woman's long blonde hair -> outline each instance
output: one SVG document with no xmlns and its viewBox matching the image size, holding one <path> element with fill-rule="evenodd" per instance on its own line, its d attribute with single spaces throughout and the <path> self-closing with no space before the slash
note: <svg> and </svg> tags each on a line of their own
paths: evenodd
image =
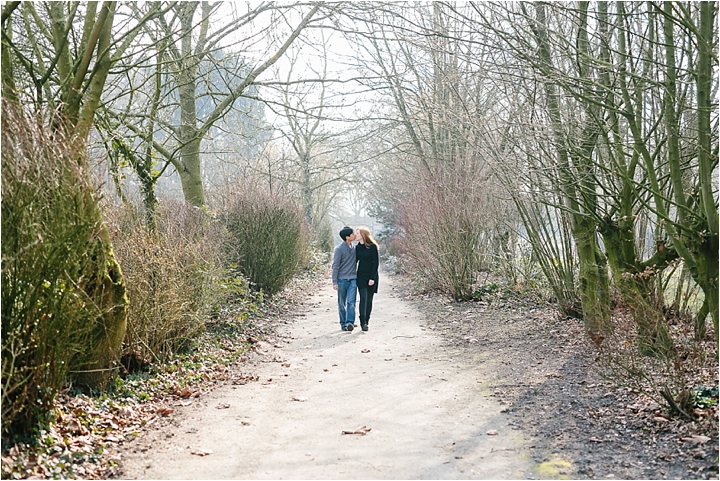
<svg viewBox="0 0 720 481">
<path fill-rule="evenodd" d="M 368 244 L 377 246 L 378 248 L 378 243 L 374 240 L 369 230 L 363 227 L 360 227 L 356 229 L 360 234 L 363 240 L 363 243 L 367 246 Z"/>
</svg>

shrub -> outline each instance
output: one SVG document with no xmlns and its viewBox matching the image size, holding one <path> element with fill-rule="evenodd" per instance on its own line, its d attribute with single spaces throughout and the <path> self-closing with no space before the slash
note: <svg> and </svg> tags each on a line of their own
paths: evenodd
<svg viewBox="0 0 720 481">
<path fill-rule="evenodd" d="M 108 222 L 113 232 L 116 252 L 125 276 L 130 303 L 124 349 L 125 363 L 146 363 L 166 359 L 172 354 L 187 347 L 204 329 L 207 318 L 222 292 L 218 285 L 223 275 L 222 249 L 226 238 L 223 227 L 205 211 L 176 201 L 161 201 L 157 208 L 156 226 L 152 229 L 148 227 L 144 213 L 139 212 L 132 206 L 107 206 Z"/>
<path fill-rule="evenodd" d="M 99 244 L 100 223 L 97 219 L 97 206 L 93 189 L 69 147 L 71 143 L 58 132 L 51 132 L 29 118 L 3 106 L 2 129 L 2 439 L 15 438 L 31 433 L 38 424 L 47 420 L 56 393 L 71 370 L 81 368 L 91 342 L 91 330 L 102 313 L 98 307 L 101 303 L 98 298 L 90 298 L 85 292 L 99 292 L 90 285 L 94 280 L 95 247 Z"/>
<path fill-rule="evenodd" d="M 230 260 L 254 283 L 256 289 L 260 289 L 269 294 L 277 293 L 285 284 L 307 261 L 307 255 L 310 236 L 306 222 L 302 214 L 294 204 L 284 198 L 255 189 L 236 189 L 238 193 L 226 201 L 223 214 L 224 221 L 231 237 L 227 252 Z"/>
<path fill-rule="evenodd" d="M 403 253 L 406 267 L 416 277 L 422 279 L 426 288 L 443 292 L 460 301 L 472 299 L 472 286 L 478 271 L 482 266 L 484 238 L 488 236 L 492 228 L 493 201 L 489 196 L 488 188 L 481 183 L 482 169 L 470 163 L 466 166 L 460 163 L 440 167 L 434 172 L 425 172 L 419 175 L 408 198 L 398 207 L 399 225 L 403 231 L 400 249 Z"/>
<path fill-rule="evenodd" d="M 317 225 L 313 231 L 313 244 L 316 248 L 325 253 L 332 253 L 335 247 L 332 227 L 329 221 L 325 221 L 318 225 Z"/>
</svg>

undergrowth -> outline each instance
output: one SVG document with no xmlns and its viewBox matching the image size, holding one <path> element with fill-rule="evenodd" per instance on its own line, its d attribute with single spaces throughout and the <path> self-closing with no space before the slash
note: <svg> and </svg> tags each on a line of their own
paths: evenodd
<svg viewBox="0 0 720 481">
<path fill-rule="evenodd" d="M 266 338 L 272 330 L 274 318 L 293 310 L 311 286 L 322 276 L 327 277 L 327 253 L 310 253 L 310 263 L 275 296 L 267 297 L 259 294 L 249 299 L 245 285 L 237 289 L 244 295 L 226 296 L 227 301 L 216 308 L 206 321 L 206 328 L 186 351 L 173 353 L 167 357 L 166 362 L 150 364 L 143 369 L 118 375 L 111 387 L 104 392 L 83 393 L 68 384 L 54 400 L 53 420 L 35 429 L 35 443 L 19 443 L 2 453 L 2 479 L 46 478 L 51 479 L 81 478 L 86 479 L 103 479 L 117 474 L 120 460 L 118 446 L 174 412 L 174 406 L 182 405 L 225 382 L 244 383 L 255 379 L 239 371 L 254 344 Z M 233 289 L 234 281 L 230 281 L 218 289 Z"/>
</svg>

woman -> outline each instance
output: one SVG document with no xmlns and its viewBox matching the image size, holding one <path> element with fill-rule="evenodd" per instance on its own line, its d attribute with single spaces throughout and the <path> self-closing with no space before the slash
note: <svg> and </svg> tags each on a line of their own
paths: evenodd
<svg viewBox="0 0 720 481">
<path fill-rule="evenodd" d="M 377 291 L 379 277 L 378 272 L 379 260 L 377 243 L 372 237 L 369 230 L 364 228 L 359 228 L 355 230 L 358 243 L 356 247 L 357 271 L 357 285 L 360 297 L 359 307 L 358 308 L 362 331 L 368 331 L 368 325 L 372 309 L 373 296 Z"/>
</svg>

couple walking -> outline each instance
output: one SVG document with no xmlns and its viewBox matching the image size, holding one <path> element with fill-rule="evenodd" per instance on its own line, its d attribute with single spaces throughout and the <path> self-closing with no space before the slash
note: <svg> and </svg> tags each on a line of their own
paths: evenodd
<svg viewBox="0 0 720 481">
<path fill-rule="evenodd" d="M 364 228 L 353 229 L 346 226 L 338 233 L 343 241 L 335 248 L 332 265 L 332 278 L 333 288 L 338 291 L 338 310 L 340 323 L 342 331 L 352 331 L 354 327 L 356 295 L 359 290 L 360 298 L 358 310 L 362 330 L 367 331 L 372 308 L 373 296 L 377 292 L 378 280 L 378 246 L 368 230 Z M 352 245 L 354 240 L 358 241 L 357 246 Z"/>
</svg>

